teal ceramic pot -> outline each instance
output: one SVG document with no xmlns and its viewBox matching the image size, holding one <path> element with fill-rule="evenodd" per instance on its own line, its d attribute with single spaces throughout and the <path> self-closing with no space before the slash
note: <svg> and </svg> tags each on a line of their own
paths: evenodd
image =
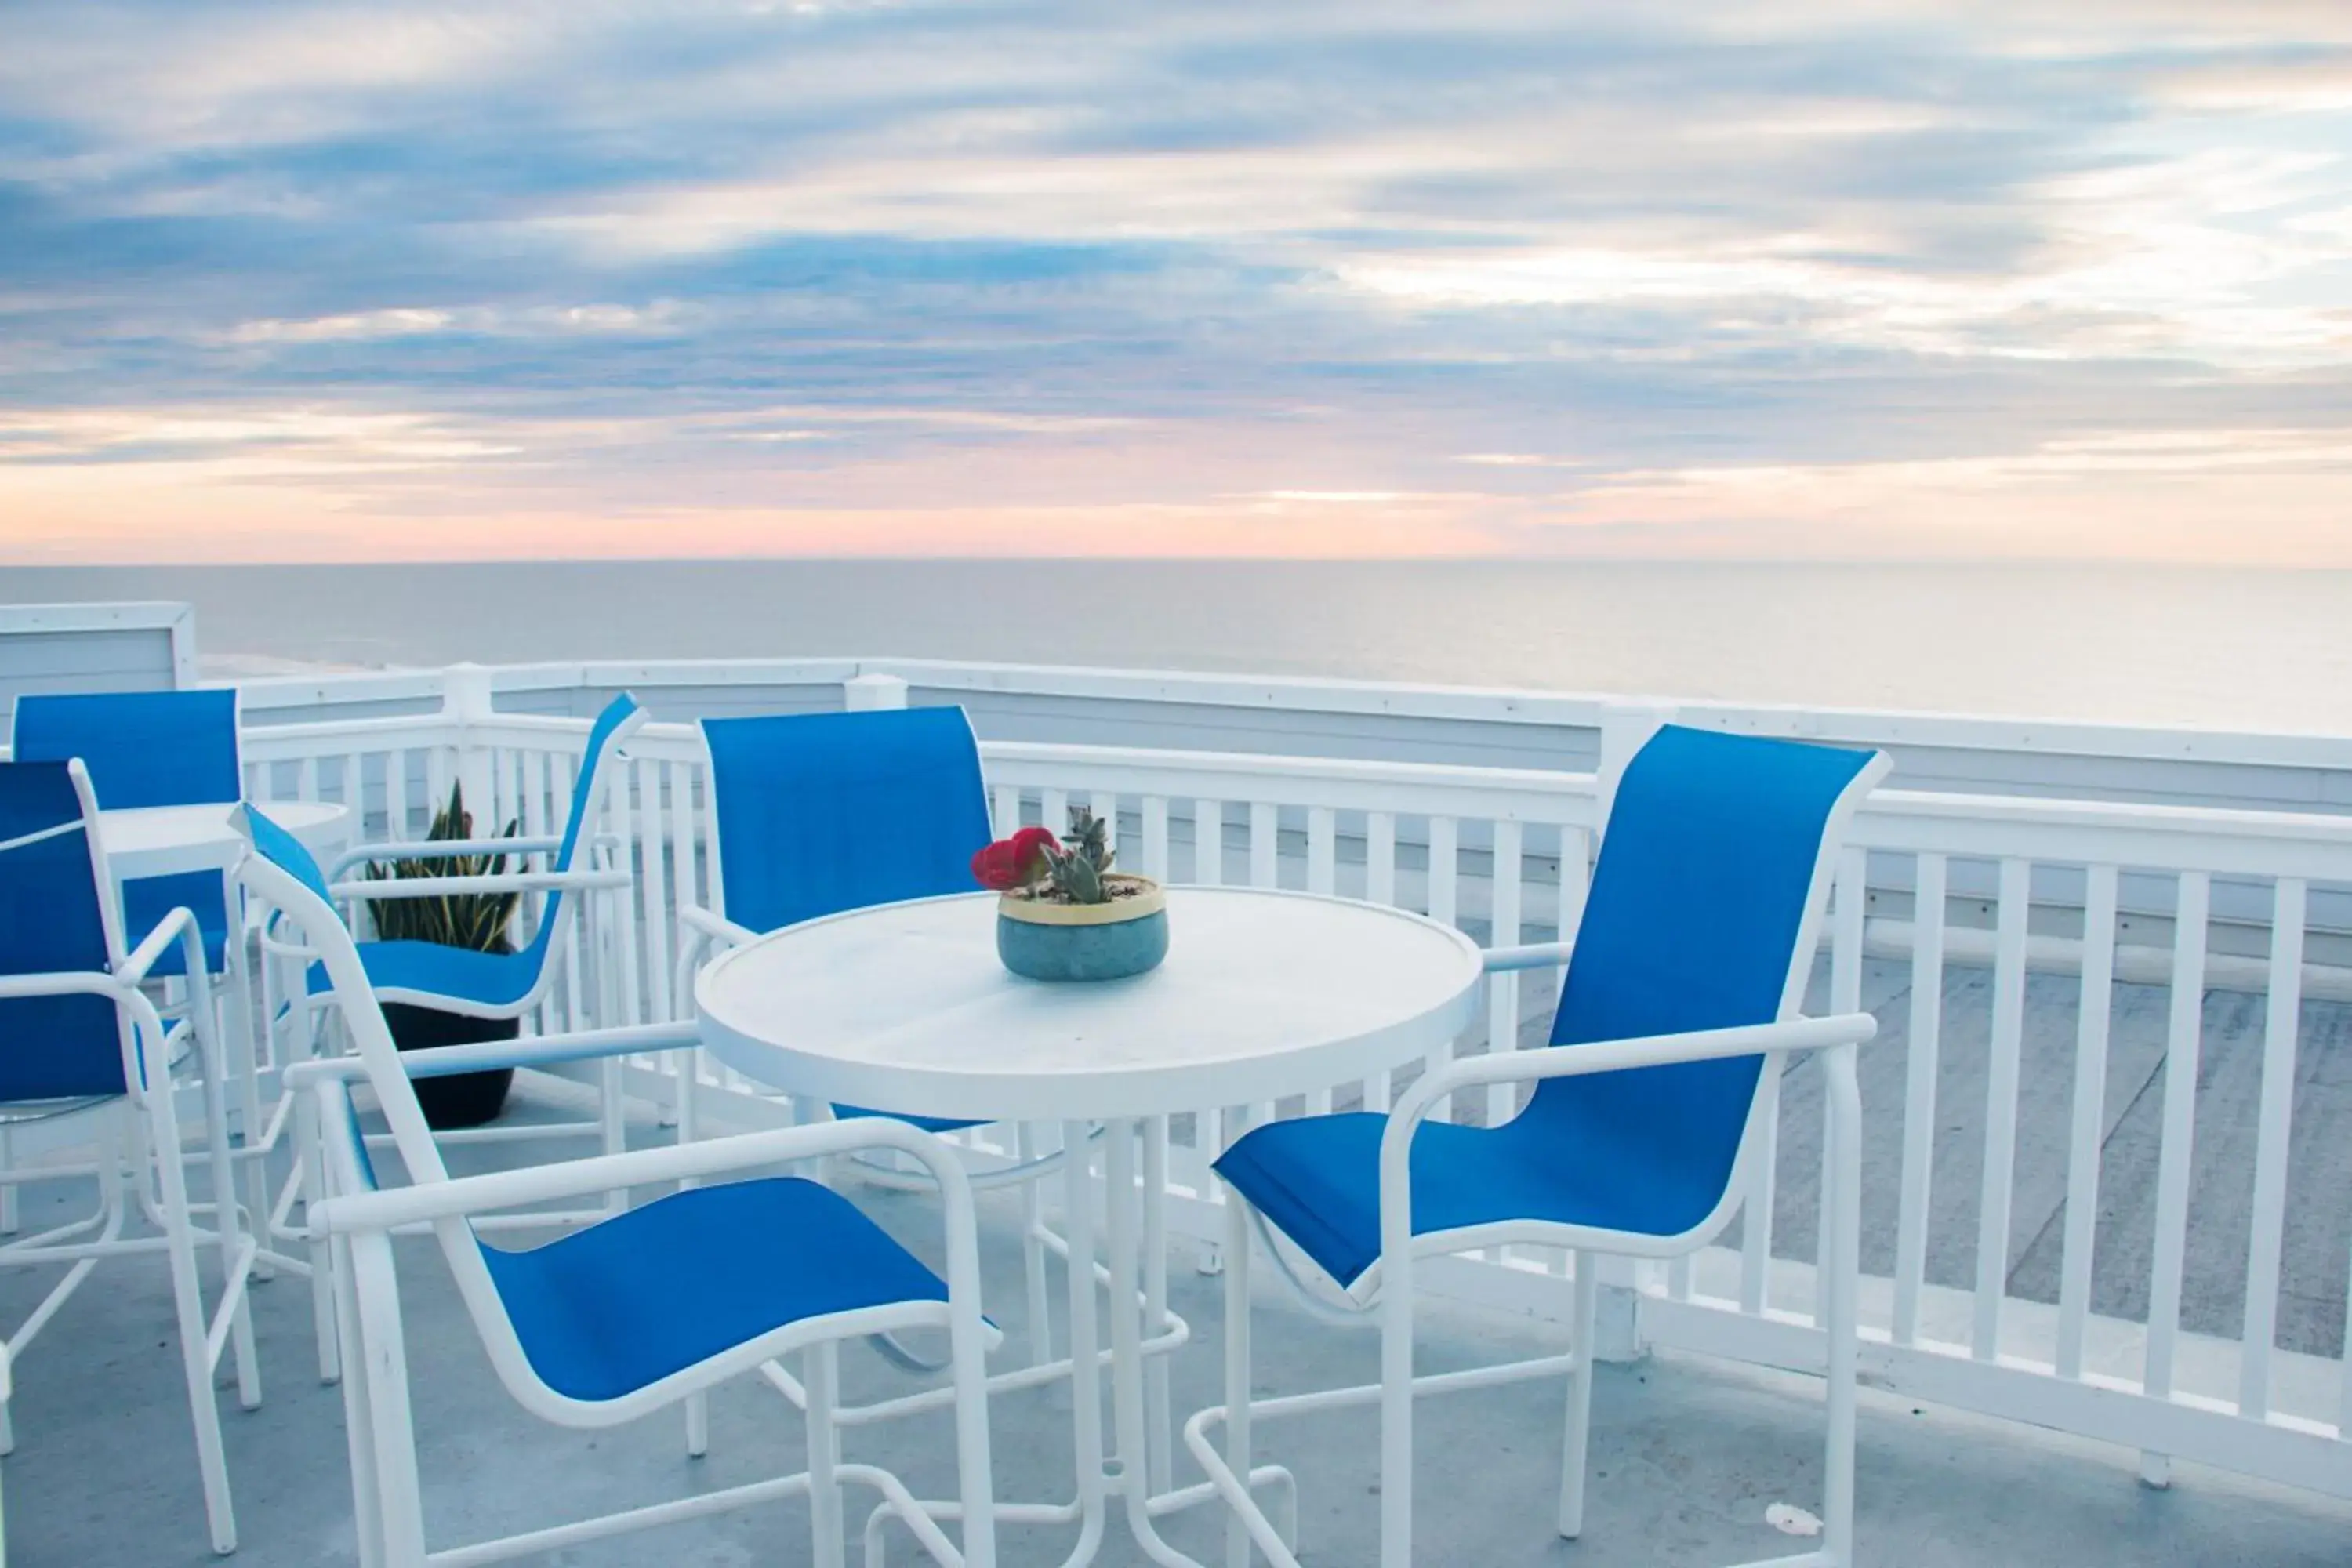
<svg viewBox="0 0 2352 1568">
<path fill-rule="evenodd" d="M 1100 905 L 1068 905 L 1008 898 L 1000 900 L 996 938 L 1000 958 L 1010 972 L 1034 980 L 1056 983 L 1115 980 L 1142 973 L 1157 966 L 1165 957 L 1169 941 L 1164 891 L 1144 878 L 1118 878 L 1143 890 Z"/>
</svg>

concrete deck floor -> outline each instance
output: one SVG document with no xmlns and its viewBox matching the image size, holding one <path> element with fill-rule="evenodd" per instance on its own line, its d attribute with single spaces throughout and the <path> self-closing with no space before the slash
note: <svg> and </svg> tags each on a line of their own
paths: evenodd
<svg viewBox="0 0 2352 1568">
<path fill-rule="evenodd" d="M 1420 1562 L 1551 1568 L 1738 1562 L 1802 1548 L 1764 1521 L 1771 1502 L 1819 1505 L 1818 1384 L 1712 1363 L 1664 1356 L 1601 1369 L 1595 1395 L 1593 1484 L 1585 1538 L 1572 1544 L 1553 1537 L 1551 1491 L 1559 1447 L 1558 1384 L 1549 1382 L 1431 1399 L 1420 1425 Z M 2182 1466 L 2169 1492 L 2138 1486 L 2128 1454 L 1864 1394 L 1859 1503 L 1863 1563 L 1897 1568 L 2026 1564 L 2339 1567 L 2352 1559 L 2352 1506 Z M 18 1368 L 16 1452 L 5 1464 L 7 1546 L 16 1568 L 158 1568 L 210 1562 L 162 1262 L 141 1259 L 103 1268 Z M 437 1547 L 800 1468 L 799 1415 L 761 1384 L 743 1379 L 714 1395 L 709 1458 L 688 1461 L 675 1415 L 599 1434 L 561 1432 L 524 1416 L 498 1384 L 431 1245 L 404 1242 L 401 1258 L 431 1542 Z M 224 1416 L 246 1568 L 308 1568 L 354 1561 L 340 1393 L 317 1382 L 306 1284 L 283 1279 L 256 1289 L 266 1403 L 246 1414 L 225 1394 Z M 1360 1411 L 1266 1427 L 1260 1452 L 1297 1472 L 1308 1562 L 1364 1564 L 1376 1557 L 1376 1441 Z M 554 1554 L 562 1568 L 806 1563 L 805 1509 L 786 1503 Z M 1267 1296 L 1257 1308 L 1259 1385 L 1268 1394 L 1368 1379 L 1377 1354 L 1370 1336 L 1330 1331 Z M 998 1496 L 1057 1500 L 1070 1490 L 1067 1409 L 1048 1392 L 999 1399 L 993 1409 Z M 1422 1342 L 1432 1369 L 1563 1348 L 1555 1331 L 1525 1322 L 1433 1307 Z M 1218 1400 L 1221 1282 L 1196 1274 L 1180 1245 L 1171 1289 L 1196 1338 L 1173 1362 L 1178 1412 Z M 949 1495 L 952 1470 L 944 1423 L 919 1422 L 852 1444 L 852 1455 L 894 1467 L 924 1496 Z M 1018 1364 L 1021 1297 L 1007 1200 L 987 1200 L 990 1309 L 1012 1331 L 1002 1361 Z M 1002 1554 L 1010 1564 L 1060 1563 L 1073 1531 L 1007 1529 Z M 936 1235 L 921 1200 L 873 1194 L 870 1208 L 920 1252 Z M 844 1357 L 852 1395 L 912 1385 L 862 1348 Z M 16 1322 L 38 1297 L 40 1275 L 0 1273 L 0 1321 Z M 1222 1522 L 1205 1511 L 1171 1524 L 1171 1540 L 1210 1561 Z M 63 1194 L 43 1187 L 28 1195 L 26 1226 L 63 1211 Z M 1115 1529 L 1102 1563 L 1141 1563 Z M 923 1561 L 901 1530 L 891 1540 L 893 1563 Z"/>
</svg>

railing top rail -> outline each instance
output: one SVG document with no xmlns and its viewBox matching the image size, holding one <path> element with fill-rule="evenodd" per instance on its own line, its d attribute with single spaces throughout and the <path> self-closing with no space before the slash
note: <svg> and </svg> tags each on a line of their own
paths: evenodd
<svg viewBox="0 0 2352 1568">
<path fill-rule="evenodd" d="M 1613 710 L 1632 707 L 1670 711 L 1686 722 L 1748 732 L 1864 744 L 2352 771 L 2352 737 L 2320 733 L 2262 732 L 1891 710 L 1820 709 L 1790 705 L 1290 676 L 1130 669 L 906 658 L 830 657 L 815 658 L 556 661 L 490 668 L 493 689 L 508 693 L 585 689 L 834 684 L 861 674 L 888 674 L 933 689 L 1197 704 L 1229 708 L 1471 721 L 1509 725 L 1594 728 Z M 429 697 L 442 689 L 443 671 L 404 671 L 273 678 L 239 681 L 247 710 Z"/>
</svg>

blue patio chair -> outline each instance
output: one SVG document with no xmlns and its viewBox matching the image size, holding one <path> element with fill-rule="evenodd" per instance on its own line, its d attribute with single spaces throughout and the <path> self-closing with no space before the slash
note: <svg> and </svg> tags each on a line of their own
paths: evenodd
<svg viewBox="0 0 2352 1568">
<path fill-rule="evenodd" d="M 82 760 L 101 811 L 232 803 L 242 798 L 238 697 L 235 689 L 20 696 L 16 700 L 11 753 L 19 762 Z M 225 870 L 131 879 L 121 884 L 124 930 L 148 931 L 176 909 L 186 908 L 196 918 L 205 965 L 218 978 L 228 1064 L 251 1170 L 250 1195 L 257 1211 L 267 1199 L 267 1182 L 257 1163 L 274 1142 L 277 1121 L 263 1111 L 254 1026 L 256 1013 L 245 945 L 239 939 L 230 881 Z M 176 944 L 159 954 L 150 980 L 185 980 L 186 961 Z"/>
<path fill-rule="evenodd" d="M 1277 1564 L 1297 1563 L 1234 1478 L 1249 1470 L 1250 1421 L 1297 1408 L 1379 1401 L 1381 1412 L 1381 1563 L 1397 1568 L 1412 1563 L 1412 1268 L 1418 1258 L 1506 1245 L 1558 1247 L 1574 1254 L 1574 1356 L 1525 1363 L 1525 1376 L 1568 1370 L 1570 1386 L 1557 1529 L 1572 1539 L 1582 1528 L 1598 1254 L 1664 1258 L 1693 1252 L 1721 1232 L 1752 1190 L 1771 1082 L 1793 1056 L 1822 1052 L 1829 1087 L 1825 1323 L 1830 1349 L 1824 1526 L 1818 1549 L 1785 1562 L 1843 1568 L 1851 1563 L 1859 1128 L 1854 1050 L 1876 1027 L 1867 1014 L 1811 1020 L 1799 1016 L 1837 847 L 1852 812 L 1889 766 L 1879 754 L 1666 726 L 1651 739 L 1623 773 L 1574 943 L 1496 951 L 1491 970 L 1568 963 L 1549 1048 L 1464 1058 L 1423 1074 L 1388 1113 L 1326 1115 L 1268 1122 L 1236 1140 L 1213 1167 L 1230 1188 L 1227 1406 L 1193 1418 L 1185 1438 L 1237 1511 L 1236 1522 Z M 1302 1300 L 1339 1321 L 1377 1319 L 1382 1334 L 1381 1383 L 1360 1389 L 1254 1403 L 1248 1394 L 1248 1216 Z M 1456 1089 L 1517 1083 L 1534 1086 L 1518 1115 L 1492 1129 L 1427 1120 Z M 1284 1257 L 1292 1247 L 1346 1294 L 1333 1304 Z M 1222 1456 L 1206 1435 L 1221 1420 L 1227 1431 Z"/>
<path fill-rule="evenodd" d="M 334 878 L 372 864 L 494 854 L 549 857 L 545 870 L 527 868 L 483 876 L 332 880 L 319 877 L 334 900 L 361 903 L 475 892 L 539 892 L 545 896 L 530 942 L 512 953 L 490 953 L 415 941 L 360 941 L 355 951 L 376 994 L 383 999 L 484 1019 L 518 1019 L 540 1004 L 560 975 L 568 929 L 584 898 L 600 889 L 625 889 L 633 882 L 628 870 L 597 865 L 591 837 L 616 771 L 619 748 L 649 716 L 625 692 L 607 704 L 592 726 L 562 833 L 557 836 L 367 844 L 345 851 L 335 862 Z M 263 951 L 286 963 L 299 979 L 279 988 L 304 1000 L 289 1060 L 309 1056 L 316 1044 L 310 1014 L 325 1005 L 334 986 L 331 972 L 308 945 L 285 942 L 266 929 Z M 558 1122 L 530 1128 L 530 1137 L 599 1135 L 608 1154 L 624 1148 L 624 1095 L 617 1056 L 604 1057 L 600 1086 L 601 1115 L 595 1122 Z M 327 1282 L 314 1273 L 312 1285 L 323 1380 L 339 1376 Z M 315 1151 L 305 1151 L 288 1181 L 296 1191 L 318 1169 Z M 573 1223 L 589 1216 L 568 1212 L 540 1216 L 540 1224 Z M 309 1231 L 288 1224 L 278 1233 L 289 1239 L 303 1239 Z M 290 850 L 316 875 L 316 863 L 298 843 Z M 291 1199 L 281 1192 L 274 1212 L 290 1215 Z M 466 1130 L 439 1132 L 444 1140 L 466 1142 Z"/>
<path fill-rule="evenodd" d="M 992 835 L 976 740 L 961 707 L 703 720 L 701 726 L 709 753 L 716 831 L 711 882 L 716 910 L 682 910 L 677 996 L 690 996 L 694 968 L 709 946 L 735 944 L 800 921 L 859 907 L 975 889 L 970 861 Z M 972 1176 L 977 1190 L 1020 1183 L 1025 1189 L 1024 1257 L 1033 1363 L 1049 1360 L 1044 1229 L 1034 1184 L 1060 1168 L 1059 1154 L 1037 1154 L 1030 1129 L 1021 1128 L 1013 1163 Z M 925 1117 L 900 1117 L 929 1131 L 954 1131 L 982 1123 Z M 861 1162 L 862 1175 L 882 1184 L 905 1184 L 892 1173 Z M 830 1108 L 836 1118 L 896 1114 L 887 1110 L 840 1105 Z M 680 1106 L 681 1136 L 693 1135 L 692 1096 L 686 1093 Z M 890 1352 L 915 1370 L 934 1370 L 901 1345 Z M 689 1086 L 696 1079 L 689 1063 L 679 1082 Z"/>
<path fill-rule="evenodd" d="M 252 1409 L 261 1397 L 246 1291 L 257 1249 L 242 1229 L 226 1131 L 224 1061 L 210 1005 L 203 932 L 188 908 L 172 909 L 126 953 L 118 901 L 94 822 L 98 809 L 86 771 L 79 761 L 0 763 L 0 1117 L 88 1117 L 95 1158 L 76 1171 L 49 1166 L 0 1173 L 11 1184 L 82 1173 L 94 1179 L 99 1202 L 91 1215 L 0 1246 L 0 1267 L 65 1268 L 66 1273 L 5 1343 L 4 1355 L 20 1377 L 26 1347 L 102 1260 L 158 1251 L 158 1237 L 124 1234 L 143 1213 L 163 1232 L 213 1548 L 234 1551 L 236 1531 L 213 1379 L 224 1352 L 233 1354 L 240 1404 Z M 200 1076 L 211 1190 L 208 1230 L 190 1197 L 173 1068 L 184 1048 L 185 1065 Z M 173 953 L 193 991 L 187 1017 L 168 1027 L 142 986 Z M 198 1268 L 199 1245 L 217 1249 L 223 1275 L 217 1308 L 207 1314 Z M 0 1400 L 0 1452 L 11 1446 L 5 1400 Z"/>
<path fill-rule="evenodd" d="M 975 1217 L 970 1186 L 953 1150 L 913 1127 L 885 1119 L 861 1119 L 449 1179 L 414 1092 L 411 1073 L 646 1048 L 641 1029 L 402 1054 L 395 1051 L 362 959 L 301 847 L 255 808 L 245 819 L 254 847 L 239 872 L 252 894 L 295 927 L 328 971 L 331 1002 L 355 1053 L 290 1068 L 328 1156 L 327 1196 L 310 1210 L 337 1293 L 361 1562 L 383 1568 L 421 1568 L 427 1562 L 392 1234 L 418 1225 L 431 1229 L 499 1380 L 527 1411 L 561 1426 L 594 1429 L 635 1420 L 788 1355 L 800 1356 L 808 1426 L 808 1469 L 466 1547 L 470 1561 L 494 1561 L 804 1493 L 811 1498 L 814 1563 L 838 1568 L 845 1557 L 843 1485 L 869 1484 L 938 1562 L 992 1568 L 994 1552 L 984 1357 L 992 1331 L 981 1314 Z M 944 1329 L 950 1340 L 960 1484 L 961 1552 L 889 1471 L 841 1462 L 832 1419 L 840 1340 L 915 1327 Z M 926 1167 L 944 1194 L 946 1279 L 919 1261 L 845 1198 L 818 1184 L 790 1177 L 722 1179 L 862 1148 L 890 1148 Z M 525 1252 L 488 1246 L 478 1228 L 492 1212 L 612 1190 L 713 1177 Z M 348 1090 L 362 1079 L 374 1091 L 409 1177 L 408 1186 L 380 1191 Z"/>
<path fill-rule="evenodd" d="M 372 983 L 383 998 L 486 1019 L 517 1019 L 539 1005 L 561 973 L 560 962 L 581 895 L 596 889 L 629 886 L 627 872 L 596 868 L 589 829 L 601 812 L 614 773 L 619 748 L 650 716 L 624 692 L 606 704 L 593 724 L 562 834 L 544 837 L 373 843 L 352 847 L 338 858 L 330 875 L 337 899 L 388 900 L 479 892 L 541 892 L 545 897 L 530 942 L 510 953 L 488 953 L 436 943 L 408 941 L 364 941 L 358 951 Z M 502 855 L 552 857 L 544 871 L 523 870 L 463 879 L 427 877 L 373 881 L 344 881 L 355 869 L 373 864 Z M 311 988 L 323 993 L 332 984 L 321 969 L 312 970 Z"/>
</svg>

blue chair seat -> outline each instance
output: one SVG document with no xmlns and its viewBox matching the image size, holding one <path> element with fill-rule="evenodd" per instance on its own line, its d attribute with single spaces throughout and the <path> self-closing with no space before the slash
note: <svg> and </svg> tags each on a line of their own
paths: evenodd
<svg viewBox="0 0 2352 1568">
<path fill-rule="evenodd" d="M 225 972 L 230 921 L 220 874 L 207 871 L 126 880 L 122 885 L 125 945 L 137 946 L 174 908 L 186 907 L 195 915 L 209 973 L 217 976 Z M 178 978 L 185 975 L 184 949 L 176 940 L 162 952 L 147 972 L 152 978 Z"/>
<path fill-rule="evenodd" d="M 1723 1187 L 1711 1173 L 1662 1156 L 1633 1127 L 1586 1113 L 1590 1107 L 1554 1102 L 1492 1129 L 1425 1121 L 1414 1138 L 1411 1169 L 1413 1233 L 1423 1236 L 1512 1220 L 1535 1220 L 1663 1237 L 1683 1234 L 1708 1216 Z M 1215 1170 L 1335 1279 L 1351 1288 L 1380 1255 L 1379 1153 L 1387 1117 L 1356 1112 L 1274 1121 L 1250 1131 L 1215 1163 Z"/>
<path fill-rule="evenodd" d="M 845 1198 L 815 1182 L 771 1177 L 678 1192 L 531 1250 L 510 1252 L 482 1245 L 482 1255 L 533 1371 L 556 1392 L 584 1402 L 616 1399 L 788 1324 L 828 1314 L 906 1301 L 946 1301 L 946 1284 Z"/>
<path fill-rule="evenodd" d="M 378 992 L 422 993 L 495 1007 L 513 1006 L 530 994 L 538 979 L 538 959 L 533 952 L 490 953 L 431 942 L 392 941 L 362 942 L 357 949 L 370 982 Z M 332 989 L 323 965 L 313 964 L 308 982 L 312 994 L 323 994 Z"/>
<path fill-rule="evenodd" d="M 978 1121 L 924 1117 L 836 1103 L 831 1107 L 836 1120 L 862 1118 L 886 1118 L 899 1121 L 927 1132 L 939 1133 L 959 1131 L 985 1124 Z"/>
</svg>

